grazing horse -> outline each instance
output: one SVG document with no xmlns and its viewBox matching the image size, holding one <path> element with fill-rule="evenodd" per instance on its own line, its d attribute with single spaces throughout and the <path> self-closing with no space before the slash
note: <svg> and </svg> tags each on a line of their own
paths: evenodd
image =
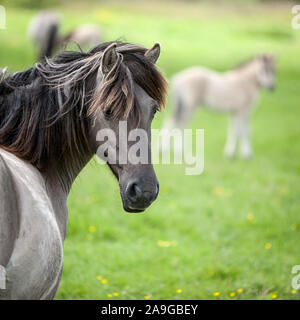
<svg viewBox="0 0 300 320">
<path fill-rule="evenodd" d="M 77 52 L 62 52 L 53 58 L 37 64 L 31 69 L 6 76 L 0 84 L 0 265 L 6 269 L 6 289 L 0 288 L 0 299 L 51 299 L 55 296 L 61 276 L 63 263 L 63 242 L 66 235 L 68 213 L 67 208 L 67 198 L 72 184 L 81 170 L 103 144 L 108 142 L 117 150 L 121 148 L 119 141 L 102 140 L 97 137 L 101 129 L 113 131 L 118 136 L 120 120 L 127 122 L 127 133 L 138 128 L 147 134 L 148 163 L 133 163 L 129 160 L 123 161 L 108 162 L 109 167 L 118 180 L 123 207 L 128 212 L 142 212 L 158 197 L 159 186 L 151 161 L 151 123 L 155 113 L 165 102 L 167 82 L 155 65 L 160 53 L 160 45 L 156 44 L 150 49 L 127 43 L 117 42 L 102 44 L 87 53 Z M 135 143 L 126 140 L 129 147 Z"/>
<path fill-rule="evenodd" d="M 97 45 L 102 42 L 103 36 L 98 26 L 97 25 L 89 24 L 84 24 L 77 27 L 70 32 L 66 36 L 62 37 L 61 37 L 60 41 L 61 45 L 69 41 L 72 41 L 79 45 L 82 48 L 86 48 L 93 47 Z"/>
<path fill-rule="evenodd" d="M 61 21 L 61 16 L 58 12 L 51 10 L 43 10 L 33 17 L 28 27 L 27 33 L 30 40 L 34 42 L 35 45 L 38 52 L 38 59 L 42 60 L 46 57 L 50 57 L 53 53 L 56 47 L 57 48 L 60 41 L 59 38 L 59 32 Z"/>
<path fill-rule="evenodd" d="M 58 12 L 51 10 L 43 10 L 33 17 L 28 27 L 28 38 L 34 42 L 38 52 L 38 59 L 42 60 L 46 57 L 52 56 L 55 51 L 63 46 L 70 41 L 75 42 L 80 47 L 84 49 L 91 49 L 102 42 L 103 36 L 100 29 L 97 25 L 89 24 L 80 25 L 65 35 L 60 35 L 61 23 L 61 16 Z"/>
<path fill-rule="evenodd" d="M 172 84 L 172 93 L 174 101 L 174 111 L 171 117 L 166 122 L 165 127 L 169 129 L 176 128 L 183 129 L 191 118 L 197 106 L 203 105 L 212 110 L 227 112 L 231 114 L 232 119 L 225 148 L 225 153 L 229 158 L 235 155 L 238 142 L 240 142 L 242 156 L 248 160 L 252 155 L 252 150 L 250 141 L 249 124 L 249 120 L 250 112 L 258 99 L 260 88 L 266 88 L 273 91 L 274 85 L 274 69 L 275 65 L 274 58 L 270 56 L 263 55 L 242 64 L 233 70 L 221 73 L 201 67 L 192 67 L 177 74 L 173 77 Z M 169 139 L 163 137 L 162 144 L 162 152 L 168 150 Z M 178 152 L 182 150 L 174 150 Z"/>
</svg>

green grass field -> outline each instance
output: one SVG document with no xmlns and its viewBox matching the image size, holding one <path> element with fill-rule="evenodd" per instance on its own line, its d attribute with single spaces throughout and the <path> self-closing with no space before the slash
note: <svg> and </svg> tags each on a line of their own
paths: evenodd
<svg viewBox="0 0 300 320">
<path fill-rule="evenodd" d="M 168 77 L 186 67 L 197 64 L 221 70 L 232 68 L 240 62 L 262 52 L 274 53 L 278 57 L 277 88 L 274 93 L 263 92 L 258 108 L 254 110 L 252 123 L 254 154 L 253 161 L 245 162 L 238 157 L 232 161 L 224 159 L 223 152 L 227 129 L 227 116 L 199 109 L 190 127 L 205 129 L 205 170 L 201 176 L 185 176 L 183 165 L 155 165 L 161 188 L 160 196 L 150 209 L 140 215 L 123 212 L 117 183 L 107 168 L 94 161 L 85 168 L 73 187 L 69 200 L 69 224 L 65 247 L 64 272 L 56 299 L 300 299 L 300 292 L 291 291 L 292 266 L 300 264 L 299 246 L 300 242 L 300 122 L 300 30 L 291 29 L 291 5 L 285 4 L 212 5 L 191 3 L 190 4 L 129 3 L 66 7 L 64 11 L 64 29 L 68 30 L 79 23 L 95 22 L 103 28 L 106 40 L 120 39 L 149 46 L 158 40 L 162 46 L 162 54 L 159 63 L 160 68 Z M 26 38 L 27 23 L 35 11 L 7 8 L 7 30 L 0 30 L 0 64 L 9 66 L 10 71 L 25 69 L 34 63 L 34 50 Z M 158 129 L 168 113 L 169 104 L 167 110 L 156 116 L 153 127 Z"/>
</svg>

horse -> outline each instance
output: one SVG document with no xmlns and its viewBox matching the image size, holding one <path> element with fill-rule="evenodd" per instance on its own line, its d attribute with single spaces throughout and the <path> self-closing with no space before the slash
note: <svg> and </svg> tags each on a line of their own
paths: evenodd
<svg viewBox="0 0 300 320">
<path fill-rule="evenodd" d="M 33 17 L 28 26 L 27 33 L 29 40 L 33 41 L 36 47 L 38 54 L 38 59 L 42 60 L 46 57 L 50 57 L 58 46 L 60 42 L 59 35 L 59 31 L 61 23 L 62 18 L 58 11 L 51 10 L 41 10 L 37 15 Z"/>
<path fill-rule="evenodd" d="M 64 36 L 60 38 L 60 45 L 62 45 L 66 43 L 71 41 L 79 45 L 79 47 L 84 48 L 94 47 L 95 46 L 102 42 L 103 37 L 102 33 L 100 29 L 97 25 L 91 24 L 82 24 L 84 25 L 80 25 Z"/>
<path fill-rule="evenodd" d="M 155 113 L 165 105 L 167 82 L 155 65 L 160 55 L 160 46 L 157 42 L 150 50 L 138 45 L 121 42 L 106 42 L 87 52 L 66 51 L 59 53 L 54 57 L 38 63 L 28 70 L 7 75 L 0 83 L 0 265 L 6 269 L 6 290 L 0 290 L 0 299 L 53 299 L 59 286 L 63 265 L 63 243 L 66 236 L 68 214 L 67 203 L 68 194 L 74 181 L 80 172 L 98 150 L 105 142 L 98 138 L 99 132 L 107 129 L 118 135 L 120 122 L 126 122 L 128 132 L 139 129 L 146 133 L 148 138 L 146 148 L 149 152 L 148 163 L 134 163 L 130 161 L 116 161 L 107 163 L 111 171 L 118 181 L 124 210 L 128 212 L 143 212 L 158 197 L 159 185 L 151 160 L 151 123 Z M 109 142 L 117 151 L 121 146 L 117 139 Z M 134 142 L 126 140 L 129 147 Z"/>
<path fill-rule="evenodd" d="M 66 34 L 60 34 L 61 24 L 62 17 L 60 13 L 52 10 L 43 10 L 33 17 L 29 24 L 27 32 L 28 38 L 34 42 L 38 52 L 38 59 L 42 60 L 46 57 L 51 57 L 56 50 L 63 47 L 69 42 L 75 42 L 80 48 L 89 49 L 97 45 L 102 42 L 103 36 L 99 26 L 92 24 L 84 24 L 78 26 Z"/>
<path fill-rule="evenodd" d="M 171 82 L 174 110 L 170 118 L 167 118 L 164 125 L 166 129 L 171 129 L 175 128 L 184 129 L 198 106 L 204 106 L 212 110 L 229 113 L 231 116 L 231 122 L 229 126 L 227 141 L 225 147 L 225 155 L 231 159 L 235 156 L 238 142 L 240 144 L 241 154 L 244 159 L 250 159 L 252 156 L 252 150 L 250 138 L 249 124 L 250 112 L 256 104 L 261 88 L 273 90 L 275 85 L 275 60 L 273 56 L 269 55 L 262 55 L 243 63 L 236 68 L 227 72 L 221 73 L 202 67 L 192 67 L 175 74 Z M 164 152 L 169 149 L 169 142 L 168 137 L 164 136 L 162 140 L 161 151 Z M 174 152 L 181 152 L 180 147 L 176 146 Z"/>
</svg>

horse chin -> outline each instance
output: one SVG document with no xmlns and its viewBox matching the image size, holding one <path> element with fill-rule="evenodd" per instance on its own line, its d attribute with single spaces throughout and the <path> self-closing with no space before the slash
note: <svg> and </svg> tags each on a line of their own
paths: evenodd
<svg viewBox="0 0 300 320">
<path fill-rule="evenodd" d="M 146 208 L 144 209 L 136 209 L 124 206 L 125 207 L 123 207 L 126 212 L 131 213 L 139 213 L 144 212 Z"/>
<path fill-rule="evenodd" d="M 140 213 L 146 210 L 150 205 L 150 203 L 148 206 L 142 207 L 135 207 L 129 203 L 131 202 L 129 201 L 128 201 L 121 196 L 122 198 L 123 209 L 127 212 L 130 213 Z"/>
</svg>

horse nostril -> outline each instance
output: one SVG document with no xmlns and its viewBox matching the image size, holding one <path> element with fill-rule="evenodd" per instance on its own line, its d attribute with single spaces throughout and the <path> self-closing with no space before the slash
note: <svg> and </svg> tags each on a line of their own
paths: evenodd
<svg viewBox="0 0 300 320">
<path fill-rule="evenodd" d="M 136 182 L 133 182 L 128 185 L 125 192 L 127 198 L 131 203 L 132 205 L 137 206 L 143 206 L 148 205 L 154 201 L 157 197 L 159 193 L 159 185 L 158 183 L 150 188 L 149 184 L 146 188 Z"/>
<path fill-rule="evenodd" d="M 130 200 L 134 202 L 135 202 L 140 198 L 142 194 L 142 190 L 141 189 L 137 184 L 133 183 L 127 189 L 127 195 Z"/>
</svg>

